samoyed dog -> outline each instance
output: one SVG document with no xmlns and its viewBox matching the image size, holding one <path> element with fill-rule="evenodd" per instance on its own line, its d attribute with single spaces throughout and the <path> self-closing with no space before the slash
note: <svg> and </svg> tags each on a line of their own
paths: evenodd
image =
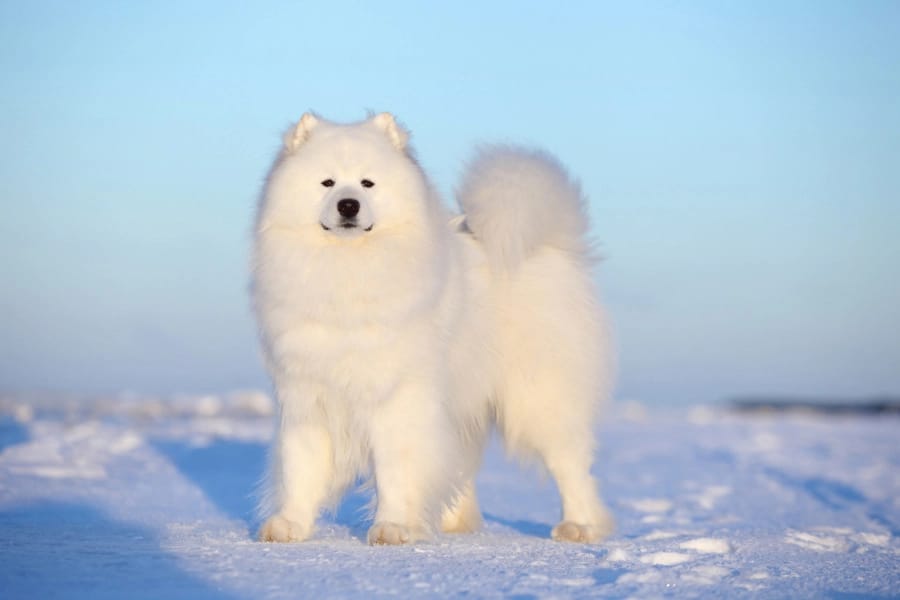
<svg viewBox="0 0 900 600">
<path fill-rule="evenodd" d="M 321 510 L 334 506 L 349 487 L 364 479 L 374 485 L 374 523 L 367 533 L 370 544 L 404 544 L 427 538 L 437 531 L 468 533 L 482 524 L 473 480 L 492 427 L 497 427 L 510 454 L 542 465 L 558 484 L 563 516 L 551 533 L 557 541 L 596 542 L 611 532 L 613 523 L 591 475 L 596 409 L 609 392 L 611 364 L 606 325 L 592 282 L 588 226 L 581 192 L 558 162 L 545 153 L 505 146 L 483 148 L 471 162 L 458 187 L 459 216 L 447 212 L 410 150 L 407 131 L 387 112 L 353 124 L 335 124 L 308 113 L 287 131 L 262 193 L 255 229 L 253 297 L 266 359 L 278 399 L 279 420 L 263 496 L 260 541 L 291 542 L 309 539 Z"/>
</svg>

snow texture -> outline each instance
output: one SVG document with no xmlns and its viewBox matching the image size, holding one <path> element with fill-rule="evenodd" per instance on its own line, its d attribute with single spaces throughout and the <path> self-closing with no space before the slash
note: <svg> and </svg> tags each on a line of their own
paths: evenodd
<svg viewBox="0 0 900 600">
<path fill-rule="evenodd" d="M 354 494 L 330 517 L 323 518 L 314 540 L 296 545 L 261 544 L 253 541 L 252 491 L 262 470 L 273 427 L 271 401 L 262 393 L 237 393 L 233 395 L 158 399 L 124 396 L 92 399 L 27 396 L 0 396 L 0 595 L 4 598 L 162 598 L 439 597 L 451 596 L 540 598 L 593 597 L 724 597 L 821 598 L 896 597 L 900 588 L 900 421 L 896 417 L 738 416 L 706 407 L 678 415 L 620 406 L 603 427 L 596 471 L 619 525 L 612 538 L 594 547 L 547 540 L 560 511 L 553 487 L 538 475 L 509 463 L 495 444 L 489 449 L 478 484 L 485 516 L 485 530 L 474 535 L 447 535 L 410 547 L 371 547 L 364 544 L 366 495 Z"/>
</svg>

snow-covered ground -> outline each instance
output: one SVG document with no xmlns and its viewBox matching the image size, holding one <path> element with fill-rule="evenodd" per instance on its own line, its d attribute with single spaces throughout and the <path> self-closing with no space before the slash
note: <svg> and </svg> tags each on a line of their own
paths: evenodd
<svg viewBox="0 0 900 600">
<path fill-rule="evenodd" d="M 560 511 L 553 486 L 534 472 L 508 463 L 496 445 L 490 448 L 478 483 L 486 524 L 482 533 L 443 537 L 411 547 L 369 547 L 363 542 L 366 525 L 360 494 L 349 497 L 333 517 L 324 519 L 314 540 L 293 546 L 254 543 L 252 489 L 262 470 L 272 429 L 270 400 L 260 393 L 238 393 L 226 396 L 153 399 L 127 396 L 92 399 L 31 396 L 0 396 L 0 598 L 150 598 L 445 597 L 715 597 L 842 598 L 898 596 L 900 588 L 900 417 L 745 416 L 701 408 L 680 412 L 647 412 L 634 405 L 614 407 L 603 429 L 596 470 L 619 523 L 616 535 L 598 546 L 559 544 L 546 539 Z"/>
</svg>

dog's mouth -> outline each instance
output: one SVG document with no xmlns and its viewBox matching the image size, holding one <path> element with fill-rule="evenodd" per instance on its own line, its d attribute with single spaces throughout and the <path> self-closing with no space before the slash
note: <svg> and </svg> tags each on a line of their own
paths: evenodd
<svg viewBox="0 0 900 600">
<path fill-rule="evenodd" d="M 337 227 L 344 230 L 361 229 L 365 232 L 369 232 L 373 230 L 374 224 L 372 224 L 365 228 L 361 228 L 359 224 L 355 221 L 345 221 L 340 223 Z M 325 224 L 320 222 L 322 229 L 326 231 L 333 231 L 334 227 L 330 227 Z"/>
</svg>

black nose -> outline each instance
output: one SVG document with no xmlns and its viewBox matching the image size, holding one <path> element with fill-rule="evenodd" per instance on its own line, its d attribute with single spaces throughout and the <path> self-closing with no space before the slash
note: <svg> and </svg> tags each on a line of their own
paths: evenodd
<svg viewBox="0 0 900 600">
<path fill-rule="evenodd" d="M 358 200 L 350 198 L 340 199 L 337 205 L 338 211 L 343 218 L 354 218 L 358 213 L 360 208 L 360 204 Z"/>
</svg>

